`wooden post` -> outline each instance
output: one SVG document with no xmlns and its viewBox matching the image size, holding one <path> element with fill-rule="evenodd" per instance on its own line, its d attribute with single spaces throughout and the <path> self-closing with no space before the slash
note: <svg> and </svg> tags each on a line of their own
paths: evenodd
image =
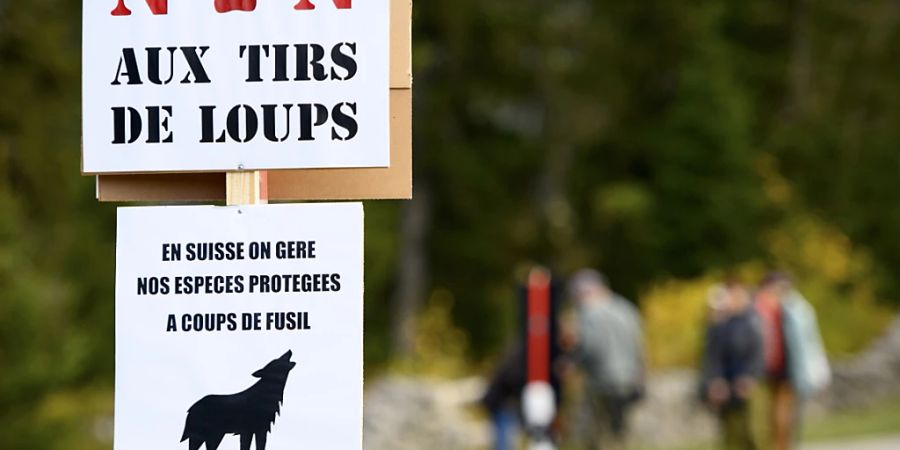
<svg viewBox="0 0 900 450">
<path fill-rule="evenodd" d="M 226 202 L 228 206 L 245 205 L 251 205 L 264 204 L 268 203 L 268 175 L 267 171 L 238 171 L 226 173 Z"/>
</svg>

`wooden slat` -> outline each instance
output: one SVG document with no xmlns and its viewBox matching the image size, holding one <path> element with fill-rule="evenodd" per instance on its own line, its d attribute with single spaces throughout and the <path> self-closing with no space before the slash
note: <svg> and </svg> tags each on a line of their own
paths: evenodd
<svg viewBox="0 0 900 450">
<path fill-rule="evenodd" d="M 263 189 L 262 184 L 264 178 L 261 171 L 240 171 L 226 173 L 226 203 L 229 205 L 253 205 L 266 203 L 266 199 L 262 194 Z"/>
</svg>

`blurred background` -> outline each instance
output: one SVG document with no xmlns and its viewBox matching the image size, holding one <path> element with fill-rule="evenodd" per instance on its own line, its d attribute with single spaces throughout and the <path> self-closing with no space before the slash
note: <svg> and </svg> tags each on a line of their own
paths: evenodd
<svg viewBox="0 0 900 450">
<path fill-rule="evenodd" d="M 487 379 L 521 331 L 522 304 L 517 289 L 534 263 L 548 266 L 561 280 L 583 266 L 603 270 L 614 291 L 635 302 L 643 316 L 649 371 L 646 394 L 632 421 L 635 448 L 706 448 L 715 438 L 715 422 L 693 399 L 704 336 L 709 286 L 735 274 L 754 284 L 771 267 L 791 272 L 796 285 L 815 308 L 834 375 L 831 388 L 813 401 L 803 434 L 813 448 L 859 448 L 847 440 L 890 439 L 900 431 L 900 327 L 894 321 L 900 301 L 900 151 L 900 3 L 894 0 L 616 1 L 586 0 L 417 1 L 413 20 L 415 201 L 366 203 L 366 449 L 489 449 L 491 438 L 486 416 L 476 404 Z M 80 176 L 81 2 L 58 0 L 0 1 L 0 378 L 0 449 L 111 449 L 114 363 L 114 272 L 115 206 L 94 201 L 94 178 Z"/>
</svg>

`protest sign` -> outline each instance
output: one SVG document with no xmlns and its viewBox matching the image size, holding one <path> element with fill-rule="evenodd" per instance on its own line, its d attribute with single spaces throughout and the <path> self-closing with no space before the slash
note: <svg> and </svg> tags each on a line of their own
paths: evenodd
<svg viewBox="0 0 900 450">
<path fill-rule="evenodd" d="M 389 165 L 389 43 L 390 1 L 329 0 L 290 2 L 225 1 L 207 2 L 180 1 L 120 2 L 116 6 L 101 2 L 84 2 L 83 72 L 83 171 L 90 174 L 111 173 L 176 172 L 316 168 L 385 167 Z"/>
<path fill-rule="evenodd" d="M 120 208 L 118 222 L 116 292 L 116 385 L 115 448 L 120 450 L 178 448 L 216 448 L 221 441 L 228 448 L 244 448 L 246 442 L 272 450 L 303 448 L 362 448 L 363 215 L 361 203 L 276 205 L 225 207 L 203 206 Z"/>
</svg>

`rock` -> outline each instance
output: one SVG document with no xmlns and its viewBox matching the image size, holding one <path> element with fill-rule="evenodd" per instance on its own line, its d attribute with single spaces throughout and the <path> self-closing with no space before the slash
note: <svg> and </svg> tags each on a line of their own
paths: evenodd
<svg viewBox="0 0 900 450">
<path fill-rule="evenodd" d="M 852 358 L 835 364 L 833 368 L 833 380 L 830 388 L 816 401 L 825 411 L 838 411 L 869 406 L 889 398 L 900 396 L 900 324 L 900 318 L 897 318 L 883 337 L 879 339 L 866 351 Z"/>
<path fill-rule="evenodd" d="M 390 376 L 371 383 L 366 390 L 364 417 L 364 448 L 371 450 L 471 449 L 488 447 L 490 441 L 489 430 L 485 421 L 479 419 L 474 405 L 484 388 L 484 382 L 477 378 L 458 380 L 426 380 L 395 376 Z"/>
<path fill-rule="evenodd" d="M 692 370 L 680 370 L 654 375 L 648 380 L 647 389 L 644 400 L 635 408 L 630 422 L 632 439 L 641 444 L 651 446 L 671 445 L 677 443 L 690 443 L 709 440 L 714 438 L 716 431 L 715 418 L 697 401 L 697 373 Z"/>
</svg>

